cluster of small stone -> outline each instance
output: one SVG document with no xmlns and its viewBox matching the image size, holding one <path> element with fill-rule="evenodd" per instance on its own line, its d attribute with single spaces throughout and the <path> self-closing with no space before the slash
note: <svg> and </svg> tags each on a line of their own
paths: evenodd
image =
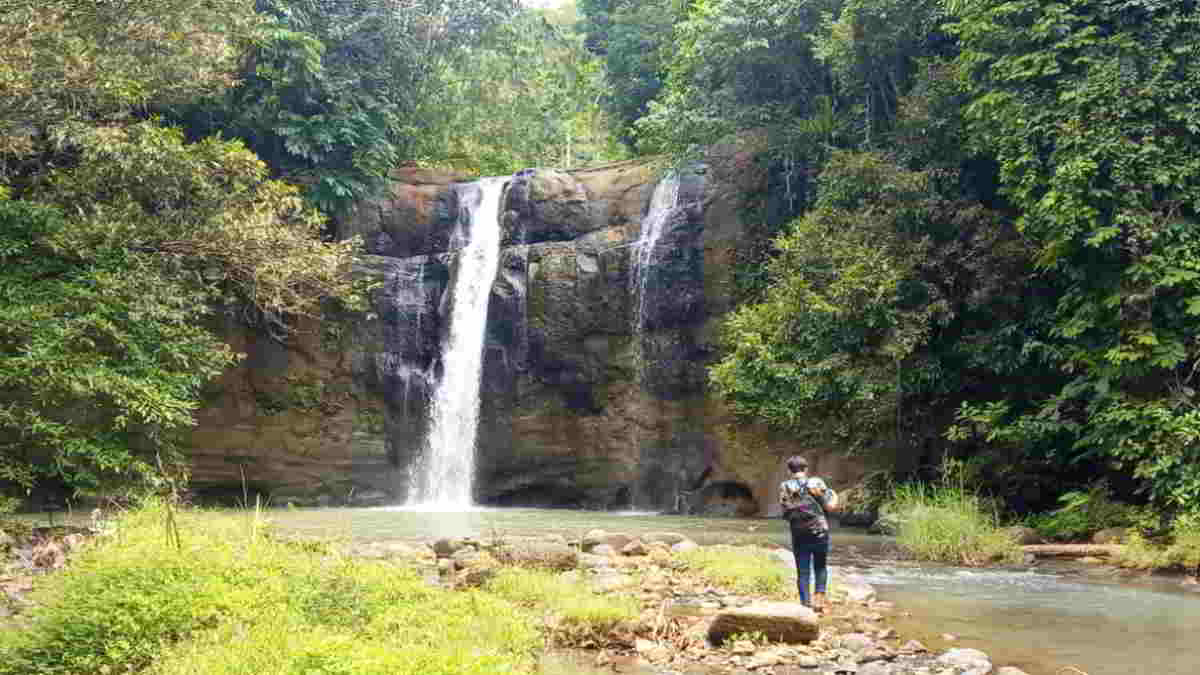
<svg viewBox="0 0 1200 675">
<path fill-rule="evenodd" d="M 47 528 L 29 528 L 23 533 L 9 533 L 0 529 L 0 622 L 20 614 L 31 606 L 27 596 L 33 587 L 33 579 L 36 575 L 61 568 L 66 564 L 69 554 L 84 546 L 91 531 L 87 528 L 65 527 Z"/>
<path fill-rule="evenodd" d="M 831 614 L 821 619 L 801 604 L 735 594 L 714 586 L 690 573 L 676 554 L 697 549 L 698 545 L 681 534 L 665 532 L 632 535 L 594 530 L 572 541 L 560 535 L 505 539 L 443 538 L 428 544 L 378 543 L 364 546 L 358 553 L 372 557 L 405 557 L 428 569 L 430 581 L 458 587 L 479 586 L 504 564 L 531 564 L 556 570 L 598 593 L 627 594 L 637 598 L 643 607 L 638 619 L 614 628 L 606 644 L 596 647 L 595 664 L 615 672 L 665 675 L 738 674 L 775 675 L 1025 675 L 1016 667 L 995 668 L 984 651 L 956 647 L 937 654 L 915 640 L 901 641 L 895 630 L 884 625 L 892 605 L 877 600 L 873 588 L 835 570 Z M 786 550 L 762 551 L 784 563 Z"/>
</svg>

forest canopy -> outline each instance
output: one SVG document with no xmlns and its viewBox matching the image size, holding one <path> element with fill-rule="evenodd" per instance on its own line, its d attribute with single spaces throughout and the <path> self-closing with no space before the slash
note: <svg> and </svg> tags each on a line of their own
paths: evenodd
<svg viewBox="0 0 1200 675">
<path fill-rule="evenodd" d="M 798 0 L 704 0 L 660 5 L 676 14 L 671 33 L 633 49 L 617 37 L 655 29 L 615 2 L 587 2 L 589 43 L 611 63 L 637 62 L 658 90 L 613 89 L 609 104 L 620 116 L 638 147 L 692 158 L 712 139 L 752 131 L 769 136 L 775 170 L 801 164 L 807 188 L 795 216 L 764 229 L 774 241 L 759 258 L 767 274 L 747 276 L 746 303 L 724 323 L 723 355 L 711 370 L 713 384 L 741 414 L 822 442 L 862 448 L 883 445 L 936 462 L 938 456 L 961 456 L 1001 488 L 1041 482 L 1053 496 L 1067 483 L 1111 476 L 1123 492 L 1182 509 L 1200 500 L 1200 413 L 1195 392 L 1200 350 L 1200 260 L 1196 240 L 1200 200 L 1200 21 L 1194 3 L 1159 0 L 924 0 Z"/>
<path fill-rule="evenodd" d="M 190 425 L 206 385 L 239 357 L 208 328 L 216 316 L 229 315 L 284 341 L 299 317 L 319 315 L 328 303 L 359 307 L 362 293 L 349 274 L 358 242 L 327 240 L 326 217 L 380 187 L 390 171 L 403 163 L 433 164 L 500 173 L 547 161 L 566 166 L 621 154 L 598 104 L 599 68 L 565 18 L 525 9 L 507 0 L 164 0 L 2 0 L 0 15 L 0 488 L 25 490 L 41 479 L 83 490 L 159 478 L 179 460 L 179 431 Z"/>
</svg>

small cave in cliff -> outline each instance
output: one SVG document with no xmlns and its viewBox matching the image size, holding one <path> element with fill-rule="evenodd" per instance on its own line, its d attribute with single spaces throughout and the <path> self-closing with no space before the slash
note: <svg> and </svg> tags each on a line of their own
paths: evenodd
<svg viewBox="0 0 1200 675">
<path fill-rule="evenodd" d="M 693 513 L 715 516 L 753 516 L 759 512 L 759 504 L 751 489 L 743 483 L 735 481 L 717 481 L 707 485 L 698 492 L 693 499 L 692 508 Z"/>
</svg>

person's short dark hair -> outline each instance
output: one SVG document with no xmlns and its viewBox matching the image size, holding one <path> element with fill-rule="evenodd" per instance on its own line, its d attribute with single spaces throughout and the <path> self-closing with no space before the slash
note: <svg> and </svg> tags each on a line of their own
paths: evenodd
<svg viewBox="0 0 1200 675">
<path fill-rule="evenodd" d="M 804 457 L 798 456 L 791 456 L 786 462 L 789 471 L 793 473 L 798 473 L 806 471 L 808 468 L 808 462 Z"/>
</svg>

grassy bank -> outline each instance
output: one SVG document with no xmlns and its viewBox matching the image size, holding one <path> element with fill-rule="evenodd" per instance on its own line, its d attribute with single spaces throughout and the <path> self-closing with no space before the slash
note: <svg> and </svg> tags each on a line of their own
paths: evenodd
<svg viewBox="0 0 1200 675">
<path fill-rule="evenodd" d="M 1137 530 L 1132 531 L 1124 549 L 1117 559 L 1118 564 L 1128 567 L 1144 569 L 1180 571 L 1193 576 L 1200 576 L 1200 511 L 1192 511 L 1175 517 L 1166 536 L 1153 540 Z"/>
<path fill-rule="evenodd" d="M 773 559 L 762 550 L 728 546 L 715 546 L 695 549 L 680 556 L 682 562 L 688 571 L 711 584 L 742 594 L 782 598 L 791 598 L 795 593 L 793 577 L 778 561 Z"/>
<path fill-rule="evenodd" d="M 0 675 L 87 675 L 95 673 L 140 672 L 162 675 L 258 675 L 302 673 L 306 675 L 460 675 L 532 672 L 537 654 L 555 634 L 547 626 L 562 626 L 567 637 L 605 628 L 636 613 L 636 606 L 597 596 L 537 570 L 504 570 L 481 589 L 453 590 L 432 586 L 406 565 L 348 558 L 326 545 L 289 543 L 271 537 L 255 514 L 234 515 L 187 511 L 176 514 L 177 537 L 164 527 L 167 514 L 159 505 L 132 512 L 116 523 L 115 534 L 102 538 L 77 555 L 66 570 L 44 578 L 33 599 L 38 603 L 26 630 L 0 632 Z"/>
<path fill-rule="evenodd" d="M 940 481 L 933 483 L 912 483 L 895 486 L 883 510 L 896 522 L 897 543 L 904 550 L 918 559 L 968 565 L 979 565 L 998 560 L 1012 560 L 1019 556 L 1020 549 L 1012 532 L 1002 527 L 997 512 L 986 499 L 968 487 L 960 471 L 947 470 Z"/>
</svg>

